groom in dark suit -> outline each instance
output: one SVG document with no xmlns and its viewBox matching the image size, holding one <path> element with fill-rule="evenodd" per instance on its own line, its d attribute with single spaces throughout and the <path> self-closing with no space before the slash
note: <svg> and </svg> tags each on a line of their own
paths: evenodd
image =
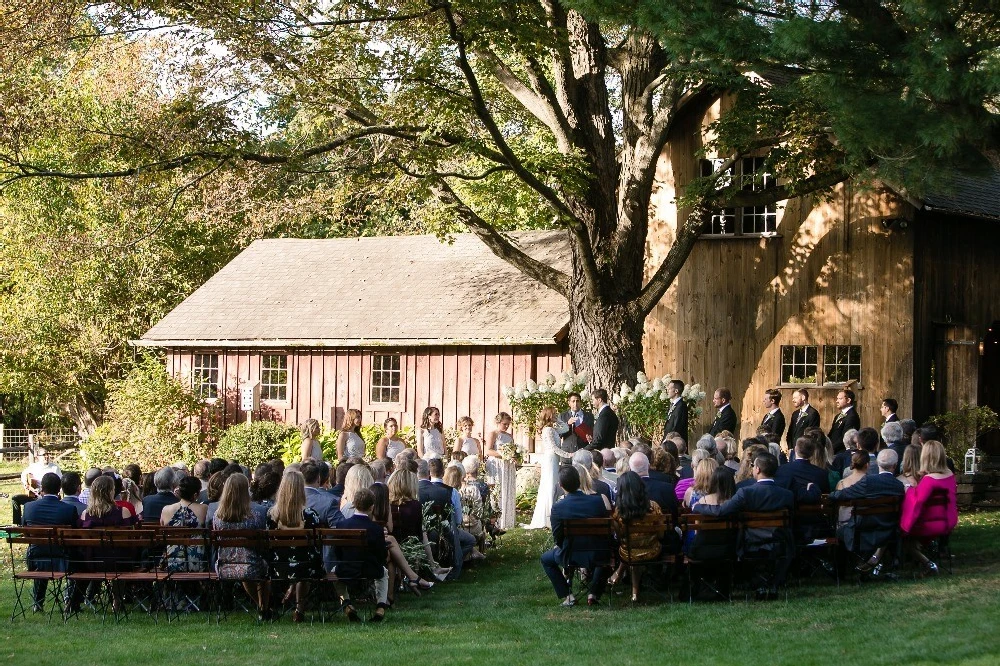
<svg viewBox="0 0 1000 666">
<path fill-rule="evenodd" d="M 562 443 L 560 448 L 566 452 L 573 453 L 586 446 L 587 441 L 581 441 L 583 436 L 576 433 L 577 425 L 593 433 L 594 425 L 594 416 L 590 413 L 583 410 L 579 393 L 574 392 L 569 394 L 567 401 L 569 409 L 559 415 L 559 419 L 569 425 L 569 430 L 565 433 L 561 433 Z M 560 466 L 572 465 L 572 459 L 559 457 Z"/>
<path fill-rule="evenodd" d="M 845 389 L 838 392 L 835 403 L 839 411 L 834 420 L 828 435 L 833 445 L 834 452 L 838 453 L 845 449 L 844 438 L 845 431 L 852 429 L 861 430 L 860 418 L 855 407 L 855 393 L 849 389 Z"/>
<path fill-rule="evenodd" d="M 780 442 L 785 430 L 786 424 L 785 418 L 779 407 L 782 395 L 780 391 L 776 389 L 768 389 L 765 393 L 763 400 L 763 404 L 766 412 L 761 424 L 761 428 L 767 430 L 771 435 L 770 441 L 776 442 Z"/>
<path fill-rule="evenodd" d="M 566 494 L 553 505 L 550 516 L 553 540 L 556 546 L 542 555 L 541 563 L 564 607 L 575 605 L 576 601 L 564 570 L 569 567 L 579 567 L 592 572 L 589 584 L 588 605 L 596 605 L 611 572 L 598 563 L 607 561 L 612 545 L 608 540 L 597 537 L 575 537 L 571 543 L 565 536 L 564 525 L 566 520 L 607 517 L 608 513 L 600 494 L 586 495 L 580 490 L 580 474 L 573 466 L 559 469 L 559 485 Z"/>
<path fill-rule="evenodd" d="M 617 443 L 617 434 L 619 427 L 619 419 L 617 415 L 608 403 L 608 395 L 606 389 L 596 389 L 592 395 L 592 406 L 596 416 L 592 435 L 586 448 L 592 451 L 600 451 L 605 448 L 614 448 Z"/>
<path fill-rule="evenodd" d="M 737 417 L 731 403 L 731 391 L 727 388 L 723 387 L 716 390 L 713 396 L 713 404 L 718 411 L 715 419 L 709 431 L 713 437 L 724 431 L 729 431 L 738 441 L 738 434 Z"/>
<path fill-rule="evenodd" d="M 688 436 L 688 411 L 687 406 L 681 396 L 684 389 L 684 383 L 679 380 L 675 379 L 670 381 L 667 387 L 667 391 L 670 402 L 664 427 L 664 439 L 668 433 L 676 432 L 686 439 Z"/>
</svg>

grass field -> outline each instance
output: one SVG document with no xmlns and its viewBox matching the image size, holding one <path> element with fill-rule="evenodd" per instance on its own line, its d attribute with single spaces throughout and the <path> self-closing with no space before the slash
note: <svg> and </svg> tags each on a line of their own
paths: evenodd
<svg viewBox="0 0 1000 666">
<path fill-rule="evenodd" d="M 513 531 L 485 565 L 467 571 L 459 582 L 442 585 L 420 598 L 403 595 L 383 625 L 354 626 L 339 618 L 330 624 L 292 625 L 288 619 L 263 626 L 244 616 L 233 616 L 217 625 L 197 615 L 169 624 L 134 616 L 124 625 L 102 624 L 99 619 L 47 623 L 40 615 L 9 623 L 12 589 L 6 561 L 0 591 L 0 664 L 114 664 L 145 665 L 369 663 L 643 664 L 934 664 L 1000 664 L 1000 556 L 995 545 L 1000 534 L 1000 512 L 963 514 L 953 540 L 955 572 L 933 579 L 859 585 L 823 583 L 792 588 L 788 602 L 666 603 L 614 608 L 561 608 L 537 561 L 549 535 L 537 532 Z"/>
</svg>

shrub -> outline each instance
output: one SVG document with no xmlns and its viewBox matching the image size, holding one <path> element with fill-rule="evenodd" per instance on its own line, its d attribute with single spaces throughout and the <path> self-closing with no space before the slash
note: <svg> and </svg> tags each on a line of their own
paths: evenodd
<svg viewBox="0 0 1000 666">
<path fill-rule="evenodd" d="M 142 356 L 124 379 L 110 382 L 104 423 L 88 438 L 80 444 L 80 454 L 85 464 L 92 466 L 111 465 L 117 467 L 132 463 L 138 464 L 144 470 L 157 468 L 178 461 L 191 463 L 207 454 L 210 433 L 189 431 L 189 419 L 202 413 L 206 408 L 187 386 L 170 376 L 155 356 Z"/>
<path fill-rule="evenodd" d="M 230 427 L 221 435 L 215 454 L 218 457 L 234 460 L 251 469 L 261 463 L 274 458 L 283 457 L 289 446 L 298 447 L 301 443 L 299 429 L 293 426 L 270 421 L 257 421 L 249 423 L 244 423 Z"/>
</svg>

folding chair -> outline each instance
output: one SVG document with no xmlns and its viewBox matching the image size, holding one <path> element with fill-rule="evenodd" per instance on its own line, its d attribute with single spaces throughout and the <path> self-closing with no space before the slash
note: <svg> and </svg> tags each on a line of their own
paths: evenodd
<svg viewBox="0 0 1000 666">
<path fill-rule="evenodd" d="M 368 619 L 373 612 L 368 606 L 373 606 L 376 601 L 374 579 L 362 577 L 351 578 L 340 576 L 333 572 L 328 572 L 320 583 L 326 588 L 319 596 L 321 621 L 326 622 L 325 601 L 331 597 L 337 601 L 338 612 L 342 607 L 339 594 L 334 590 L 333 596 L 325 593 L 338 583 L 346 585 L 352 606 L 365 612 L 361 619 Z M 322 528 L 316 530 L 319 545 L 324 548 L 334 548 L 338 564 L 352 561 L 343 559 L 345 553 L 362 552 L 368 547 L 367 532 L 361 529 L 348 529 Z"/>
<path fill-rule="evenodd" d="M 114 572 L 113 583 L 118 586 L 122 601 L 121 613 L 127 620 L 130 605 L 137 608 L 156 621 L 156 613 L 159 606 L 157 584 L 165 579 L 165 574 L 155 569 L 147 569 L 144 565 L 143 553 L 156 545 L 157 533 L 152 530 L 140 530 L 128 528 L 108 528 L 103 533 L 110 547 L 120 558 Z"/>
<path fill-rule="evenodd" d="M 625 524 L 623 534 L 618 534 L 620 547 L 618 553 L 621 563 L 627 568 L 630 581 L 642 581 L 642 575 L 646 569 L 658 569 L 662 574 L 674 560 L 674 554 L 668 552 L 666 547 L 662 543 L 667 532 L 673 530 L 673 522 L 671 514 L 660 514 L 654 516 L 650 516 L 641 523 L 633 521 Z M 636 541 L 645 541 L 649 539 L 655 539 L 661 542 L 661 552 L 654 558 L 640 559 L 637 554 L 633 554 L 633 546 Z M 666 584 L 666 597 L 668 601 L 672 601 L 669 585 L 669 573 L 667 573 Z M 613 595 L 614 587 L 623 580 L 623 576 L 614 584 L 609 592 Z M 650 588 L 656 591 L 656 585 L 650 585 Z M 632 604 L 637 600 L 633 599 Z"/>
<path fill-rule="evenodd" d="M 223 618 L 228 617 L 228 610 L 237 606 L 244 612 L 251 615 L 259 611 L 255 599 L 252 608 L 246 604 L 247 596 L 243 593 L 236 593 L 235 589 L 243 589 L 243 583 L 270 584 L 268 578 L 242 578 L 231 578 L 224 574 L 218 575 L 219 558 L 224 549 L 241 548 L 255 553 L 267 560 L 266 541 L 266 533 L 262 530 L 226 529 L 228 530 L 213 530 L 210 535 L 213 572 L 210 572 L 209 579 L 214 584 L 216 595 L 214 603 L 216 610 L 216 623 L 220 622 Z M 236 565 L 248 563 L 231 560 L 227 558 L 226 564 Z"/>
<path fill-rule="evenodd" d="M 745 512 L 739 516 L 740 530 L 739 560 L 744 577 L 748 598 L 750 590 L 764 591 L 764 596 L 769 596 L 780 588 L 784 589 L 787 602 L 787 575 L 795 550 L 794 537 L 791 530 L 790 514 L 788 510 L 770 512 Z"/>
<path fill-rule="evenodd" d="M 686 572 L 688 599 L 691 604 L 696 597 L 695 584 L 710 591 L 715 599 L 723 599 L 732 603 L 732 590 L 734 582 L 734 569 L 737 559 L 738 527 L 730 518 L 694 513 L 680 515 L 681 524 L 685 535 L 684 542 L 691 541 L 682 559 Z"/>
<path fill-rule="evenodd" d="M 7 526 L 3 528 L 9 548 L 9 555 L 15 595 L 11 618 L 12 622 L 19 617 L 26 617 L 27 611 L 23 602 L 24 588 L 28 582 L 32 582 L 32 592 L 35 583 L 45 584 L 45 598 L 50 601 L 49 620 L 57 607 L 62 614 L 63 598 L 63 583 L 66 577 L 67 561 L 58 543 L 56 527 L 31 527 Z M 51 566 L 61 564 L 63 571 L 37 570 L 27 559 L 27 553 L 22 557 L 15 555 L 14 545 L 23 545 L 38 552 L 51 554 L 48 558 L 38 558 L 48 560 Z M 33 607 L 34 601 L 33 596 L 31 602 Z"/>
<path fill-rule="evenodd" d="M 102 622 L 106 621 L 110 606 L 115 621 L 119 622 L 125 618 L 120 601 L 116 604 L 116 596 L 120 589 L 116 582 L 118 572 L 114 566 L 109 566 L 105 555 L 111 552 L 110 536 L 104 529 L 98 528 L 81 529 L 77 528 L 62 528 L 59 532 L 59 542 L 70 558 L 70 572 L 66 578 L 79 589 L 71 600 L 63 619 L 67 621 L 81 612 L 74 606 L 80 594 L 87 594 L 87 603 L 95 603 L 94 611 L 102 616 Z"/>
<path fill-rule="evenodd" d="M 832 576 L 837 586 L 840 586 L 840 573 L 842 566 L 842 558 L 840 554 L 840 542 L 836 532 L 836 523 L 837 505 L 829 500 L 828 496 L 824 495 L 819 504 L 801 504 L 796 507 L 794 524 L 807 523 L 811 525 L 811 533 L 806 541 L 799 540 L 797 527 L 792 531 L 796 533 L 796 571 L 800 578 L 813 578 L 818 573 Z"/>
<path fill-rule="evenodd" d="M 162 584 L 158 585 L 159 597 L 166 612 L 168 621 L 178 619 L 182 613 L 209 610 L 217 596 L 215 588 L 218 579 L 210 572 L 211 541 L 209 528 L 161 527 L 155 530 L 155 551 L 167 552 L 171 547 L 181 556 L 179 560 L 174 558 L 170 561 L 163 559 L 155 569 Z"/>
<path fill-rule="evenodd" d="M 314 529 L 280 529 L 276 530 L 267 530 L 266 535 L 267 550 L 272 556 L 286 549 L 317 549 L 317 558 L 322 559 L 320 542 L 317 538 Z M 270 574 L 272 585 L 272 594 L 283 593 L 283 590 L 298 583 L 305 583 L 310 584 L 310 595 L 317 595 L 317 580 L 308 581 L 300 580 L 292 580 L 281 576 L 272 568 Z M 279 618 L 285 610 L 283 604 L 279 609 Z"/>
<path fill-rule="evenodd" d="M 564 572 L 571 587 L 575 572 L 580 572 L 580 585 L 575 596 L 584 597 L 596 588 L 596 570 L 600 568 L 606 569 L 609 576 L 616 570 L 617 564 L 614 529 L 611 518 L 587 518 L 567 520 L 563 522 L 563 547 L 565 558 L 569 565 Z M 583 574 L 583 566 L 579 564 L 586 553 L 592 555 L 592 570 L 588 572 L 592 580 L 589 584 Z M 608 604 L 611 608 L 612 595 L 608 594 Z"/>
<path fill-rule="evenodd" d="M 952 563 L 953 555 L 950 546 L 950 534 L 933 539 L 927 546 L 928 555 L 931 560 L 937 562 L 940 569 L 946 569 L 949 574 L 953 573 Z M 926 507 L 935 506 L 948 507 L 948 498 L 946 493 L 942 492 L 934 492 L 926 503 Z"/>
<path fill-rule="evenodd" d="M 887 554 L 882 557 L 883 567 L 888 570 L 900 556 L 901 546 L 899 524 L 902 496 L 888 496 L 886 497 L 855 499 L 849 502 L 853 512 L 854 536 L 851 552 L 858 562 L 864 563 L 880 548 L 886 548 Z M 859 582 L 866 577 L 860 576 Z"/>
</svg>

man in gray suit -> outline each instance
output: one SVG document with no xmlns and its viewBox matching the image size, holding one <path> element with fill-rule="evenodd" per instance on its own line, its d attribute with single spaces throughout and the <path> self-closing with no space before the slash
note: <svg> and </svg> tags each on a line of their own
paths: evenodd
<svg viewBox="0 0 1000 666">
<path fill-rule="evenodd" d="M 306 506 L 314 510 L 320 517 L 322 527 L 335 528 L 344 518 L 339 509 L 339 503 L 333 495 L 320 489 L 322 471 L 319 463 L 309 460 L 301 464 L 300 469 L 305 482 Z M 326 570 L 331 572 L 336 564 L 333 547 L 324 547 L 323 557 Z"/>
<path fill-rule="evenodd" d="M 586 442 L 577 436 L 576 427 L 582 426 L 592 433 L 594 425 L 594 418 L 592 414 L 583 410 L 581 398 L 578 393 L 574 392 L 569 394 L 567 401 L 569 409 L 559 414 L 559 419 L 569 425 L 569 430 L 561 435 L 561 449 L 569 453 L 574 453 L 582 447 L 586 446 Z M 571 459 L 559 456 L 560 466 L 567 466 L 571 464 Z"/>
</svg>

